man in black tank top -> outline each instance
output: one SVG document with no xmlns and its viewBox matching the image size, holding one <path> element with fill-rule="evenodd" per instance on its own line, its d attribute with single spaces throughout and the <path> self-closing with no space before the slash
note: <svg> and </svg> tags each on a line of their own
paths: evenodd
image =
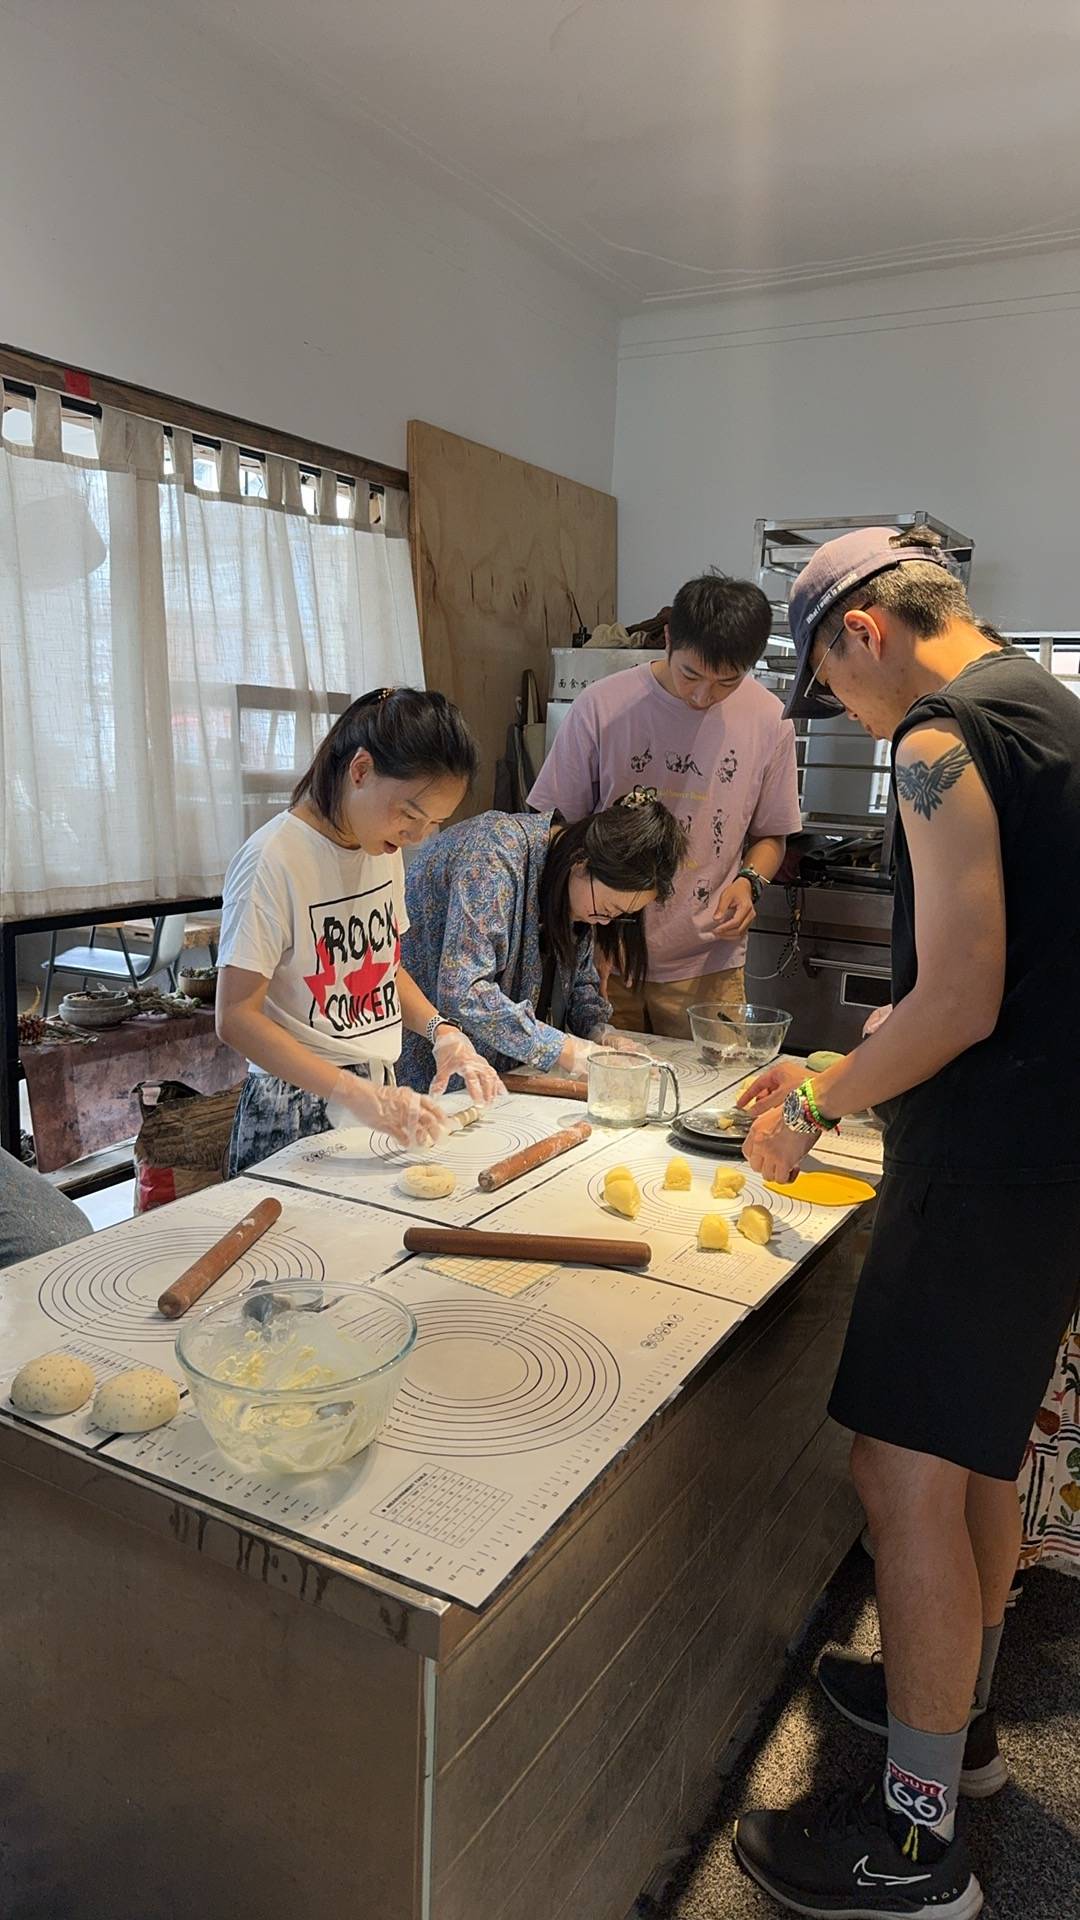
<svg viewBox="0 0 1080 1920">
<path fill-rule="evenodd" d="M 1016 1480 L 1080 1274 L 1080 1047 L 1072 1008 L 1080 938 L 1080 699 L 977 621 L 930 530 L 854 532 L 821 548 L 793 586 L 790 613 L 798 660 L 789 714 L 847 713 L 878 738 L 891 738 L 898 817 L 893 942 L 893 1011 L 853 1053 L 821 1075 L 774 1067 L 744 1099 L 758 1115 L 745 1151 L 758 1172 L 786 1181 L 821 1132 L 869 1106 L 885 1115 L 885 1175 L 829 1411 L 855 1433 L 851 1468 L 873 1531 L 884 1664 L 826 1655 L 818 1678 L 839 1710 L 889 1740 L 883 1781 L 817 1817 L 804 1808 L 741 1818 L 735 1848 L 744 1866 L 784 1903 L 806 1913 L 975 1916 L 983 1899 L 954 1826 L 957 1792 L 987 1797 L 1009 1778 L 998 1748 L 989 1688 L 1021 1537 Z"/>
</svg>

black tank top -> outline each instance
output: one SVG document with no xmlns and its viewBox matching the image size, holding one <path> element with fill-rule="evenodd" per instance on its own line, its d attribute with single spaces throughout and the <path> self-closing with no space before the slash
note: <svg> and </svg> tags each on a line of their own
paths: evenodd
<svg viewBox="0 0 1080 1920">
<path fill-rule="evenodd" d="M 976 660 L 943 690 L 914 703 L 893 739 L 893 758 L 904 735 L 919 726 L 946 717 L 957 724 L 998 815 L 1006 913 L 1006 964 L 1003 1002 L 995 1031 L 927 1081 L 884 1106 L 886 1166 L 920 1170 L 954 1181 L 1080 1181 L 1080 722 L 1080 699 L 1035 662 L 1007 647 Z M 892 946 L 893 1003 L 912 991 L 917 975 L 913 876 L 902 820 L 898 823 Z"/>
</svg>

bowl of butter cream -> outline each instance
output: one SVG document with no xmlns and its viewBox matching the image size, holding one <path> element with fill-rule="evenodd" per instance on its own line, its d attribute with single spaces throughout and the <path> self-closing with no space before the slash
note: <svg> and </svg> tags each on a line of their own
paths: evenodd
<svg viewBox="0 0 1080 1920">
<path fill-rule="evenodd" d="M 373 1442 L 388 1416 L 418 1334 L 415 1318 L 407 1307 L 368 1285 L 341 1284 L 296 1278 L 248 1289 L 185 1319 L 176 1339 L 176 1356 L 200 1418 L 222 1452 L 236 1465 L 260 1474 L 321 1473 L 357 1456 Z"/>
</svg>

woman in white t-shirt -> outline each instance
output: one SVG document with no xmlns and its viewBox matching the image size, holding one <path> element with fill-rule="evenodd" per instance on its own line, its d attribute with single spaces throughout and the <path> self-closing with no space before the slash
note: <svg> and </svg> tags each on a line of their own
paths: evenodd
<svg viewBox="0 0 1080 1920">
<path fill-rule="evenodd" d="M 224 885 L 217 1005 L 217 1033 L 251 1062 L 234 1123 L 227 1166 L 230 1178 L 292 1141 L 350 1121 L 385 1130 L 403 1145 L 434 1145 L 447 1125 L 436 1096 L 459 1074 L 473 1102 L 488 1103 L 500 1090 L 497 1076 L 454 1023 L 443 1020 L 400 964 L 401 937 L 407 928 L 401 846 L 418 843 L 456 811 L 477 769 L 477 746 L 459 711 L 441 694 L 391 688 L 361 697 L 338 719 L 293 794 L 292 807 L 253 834 L 231 862 Z M 436 1072 L 428 1096 L 392 1084 L 404 1030 L 425 1034 L 434 1048 Z"/>
</svg>

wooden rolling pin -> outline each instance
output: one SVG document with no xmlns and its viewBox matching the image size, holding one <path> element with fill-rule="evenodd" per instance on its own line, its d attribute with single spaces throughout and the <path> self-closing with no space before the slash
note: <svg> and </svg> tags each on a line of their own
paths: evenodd
<svg viewBox="0 0 1080 1920">
<path fill-rule="evenodd" d="M 588 1138 L 592 1129 L 588 1122 L 583 1121 L 545 1138 L 480 1172 L 478 1176 L 478 1185 L 483 1192 L 491 1192 L 520 1177 L 529 1171 L 568 1151 Z"/>
<path fill-rule="evenodd" d="M 180 1317 L 276 1222 L 282 1211 L 281 1202 L 269 1196 L 260 1202 L 201 1256 L 158 1298 L 158 1311 L 170 1320 Z"/>
<path fill-rule="evenodd" d="M 651 1260 L 651 1248 L 647 1243 L 600 1238 L 542 1235 L 422 1226 L 406 1228 L 403 1238 L 404 1246 L 413 1253 L 488 1257 L 513 1260 L 548 1261 L 578 1265 L 642 1268 Z"/>
<path fill-rule="evenodd" d="M 509 1072 L 502 1076 L 504 1085 L 509 1092 L 537 1095 L 584 1102 L 587 1098 L 587 1087 L 585 1082 L 563 1077 L 552 1077 L 521 1072 Z"/>
</svg>

